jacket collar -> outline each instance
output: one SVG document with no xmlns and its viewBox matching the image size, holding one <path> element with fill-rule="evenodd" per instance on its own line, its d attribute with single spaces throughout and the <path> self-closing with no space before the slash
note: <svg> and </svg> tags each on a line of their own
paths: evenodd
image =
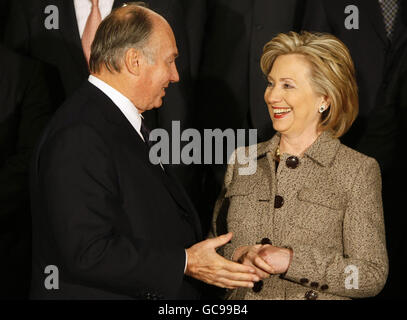
<svg viewBox="0 0 407 320">
<path fill-rule="evenodd" d="M 152 165 L 149 160 L 147 147 L 145 143 L 126 117 L 109 97 L 99 88 L 87 80 L 83 84 L 82 90 L 84 90 L 86 95 L 90 97 L 98 107 L 103 115 L 106 121 L 116 126 L 116 130 L 118 130 L 123 134 L 126 141 L 134 141 L 133 148 L 140 148 L 139 156 L 144 158 L 145 163 L 149 163 L 153 174 L 162 181 L 164 185 L 174 200 L 183 210 L 179 211 L 194 227 L 198 239 L 202 239 L 202 231 L 198 213 L 195 208 L 192 202 L 189 198 L 182 185 L 178 182 L 176 177 L 167 168 L 165 172 L 161 169 L 159 165 Z"/>
<path fill-rule="evenodd" d="M 325 167 L 331 165 L 338 151 L 340 144 L 340 140 L 334 137 L 332 132 L 328 130 L 323 132 L 305 152 L 303 157 L 308 157 L 321 165 Z M 276 150 L 280 142 L 281 137 L 281 133 L 276 133 L 273 138 L 266 142 L 259 144 L 257 150 L 257 159 L 262 157 L 268 153 L 271 153 L 273 158 L 275 158 Z"/>
<path fill-rule="evenodd" d="M 317 162 L 321 165 L 326 167 L 331 165 L 338 151 L 340 144 L 339 139 L 334 138 L 332 131 L 324 131 L 310 147 L 306 150 L 305 155 Z"/>
<path fill-rule="evenodd" d="M 60 27 L 58 30 L 60 34 L 66 45 L 67 52 L 69 52 L 76 64 L 78 69 L 72 72 L 81 72 L 84 77 L 88 74 L 88 66 L 83 52 L 81 40 L 77 24 L 76 15 L 75 9 L 73 1 L 68 1 L 56 0 L 55 3 L 59 9 L 60 21 Z"/>
</svg>

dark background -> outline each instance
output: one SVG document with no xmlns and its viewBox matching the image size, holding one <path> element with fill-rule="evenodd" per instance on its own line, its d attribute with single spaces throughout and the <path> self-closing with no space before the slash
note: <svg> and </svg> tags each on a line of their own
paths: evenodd
<svg viewBox="0 0 407 320">
<path fill-rule="evenodd" d="M 356 66 L 360 97 L 360 114 L 352 128 L 341 140 L 345 144 L 378 160 L 382 170 L 384 210 L 386 226 L 386 236 L 390 265 L 389 277 L 385 288 L 379 296 L 373 299 L 407 297 L 405 276 L 407 253 L 404 232 L 406 228 L 406 213 L 404 207 L 406 169 L 404 165 L 405 131 L 407 100 L 407 10 L 405 1 L 400 1 L 400 8 L 392 41 L 386 38 L 382 13 L 378 2 L 373 0 L 336 1 L 310 0 L 151 0 L 148 4 L 166 17 L 174 29 L 181 55 L 177 62 L 182 82 L 169 89 L 163 107 L 145 115 L 151 128 L 170 128 L 171 121 L 181 120 L 182 129 L 190 127 L 200 130 L 218 128 L 223 129 L 258 128 L 258 142 L 271 138 L 274 133 L 263 98 L 266 83 L 259 67 L 259 62 L 263 45 L 281 32 L 306 30 L 328 32 L 337 36 L 349 47 Z M 87 78 L 87 70 L 83 67 L 72 67 L 68 64 L 71 57 L 63 37 L 74 36 L 75 28 L 58 32 L 47 32 L 43 26 L 43 9 L 47 4 L 61 3 L 61 19 L 70 20 L 73 27 L 76 22 L 71 15 L 73 5 L 69 8 L 69 1 L 24 0 L 18 1 L 0 0 L 0 36 L 3 43 L 12 50 L 42 63 L 46 71 L 46 81 L 53 100 L 52 107 L 56 110 L 61 102 Z M 220 191 L 225 165 L 179 165 L 172 168 L 186 188 L 199 211 L 204 231 L 208 232 L 214 203 Z M 347 30 L 344 25 L 345 17 L 344 8 L 351 4 L 359 7 L 360 30 Z M 28 223 L 27 213 L 16 210 L 13 225 Z M 25 291 L 12 296 L 4 289 L 1 298 L 25 298 Z M 16 271 L 10 269 L 1 279 L 12 279 Z M 0 185 L 0 193 L 8 189 L 9 185 Z M 69 44 L 74 50 L 78 50 L 73 39 Z M 30 201 L 23 194 L 20 201 Z M 0 96 L 8 93 L 0 88 Z M 5 256 L 0 251 L 0 262 Z M 1 159 L 2 166 L 7 159 Z"/>
</svg>

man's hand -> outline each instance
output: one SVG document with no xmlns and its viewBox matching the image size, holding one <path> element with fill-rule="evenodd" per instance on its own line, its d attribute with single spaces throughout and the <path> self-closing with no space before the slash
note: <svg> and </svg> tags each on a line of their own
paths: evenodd
<svg viewBox="0 0 407 320">
<path fill-rule="evenodd" d="M 253 287 L 253 282 L 260 281 L 259 277 L 255 273 L 255 269 L 252 267 L 233 262 L 226 259 L 216 253 L 215 249 L 224 245 L 229 242 L 232 237 L 232 233 L 227 234 L 200 242 L 191 247 L 186 250 L 188 257 L 186 272 L 187 275 L 212 285 L 224 288 L 233 289 L 240 287 Z"/>
</svg>

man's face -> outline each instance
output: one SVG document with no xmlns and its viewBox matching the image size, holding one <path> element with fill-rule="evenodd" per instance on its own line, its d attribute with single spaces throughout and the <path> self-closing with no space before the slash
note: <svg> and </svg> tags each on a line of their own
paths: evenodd
<svg viewBox="0 0 407 320">
<path fill-rule="evenodd" d="M 139 100 L 137 107 L 140 112 L 160 107 L 162 104 L 162 99 L 165 94 L 165 90 L 171 82 L 179 82 L 179 77 L 175 62 L 175 60 L 178 54 L 175 38 L 171 29 L 168 25 L 162 23 L 154 28 L 153 32 L 147 45 L 151 53 L 152 57 L 151 61 L 146 57 L 144 57 L 140 72 L 140 77 L 138 82 Z"/>
</svg>

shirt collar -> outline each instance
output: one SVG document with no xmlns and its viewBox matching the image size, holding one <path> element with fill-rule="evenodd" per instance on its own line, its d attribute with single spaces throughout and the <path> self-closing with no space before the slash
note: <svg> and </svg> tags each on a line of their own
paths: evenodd
<svg viewBox="0 0 407 320">
<path fill-rule="evenodd" d="M 110 98 L 113 102 L 121 111 L 134 128 L 142 138 L 141 130 L 141 126 L 142 116 L 132 102 L 128 98 L 118 91 L 100 79 L 95 76 L 89 75 L 88 81 L 94 85 Z"/>
</svg>

